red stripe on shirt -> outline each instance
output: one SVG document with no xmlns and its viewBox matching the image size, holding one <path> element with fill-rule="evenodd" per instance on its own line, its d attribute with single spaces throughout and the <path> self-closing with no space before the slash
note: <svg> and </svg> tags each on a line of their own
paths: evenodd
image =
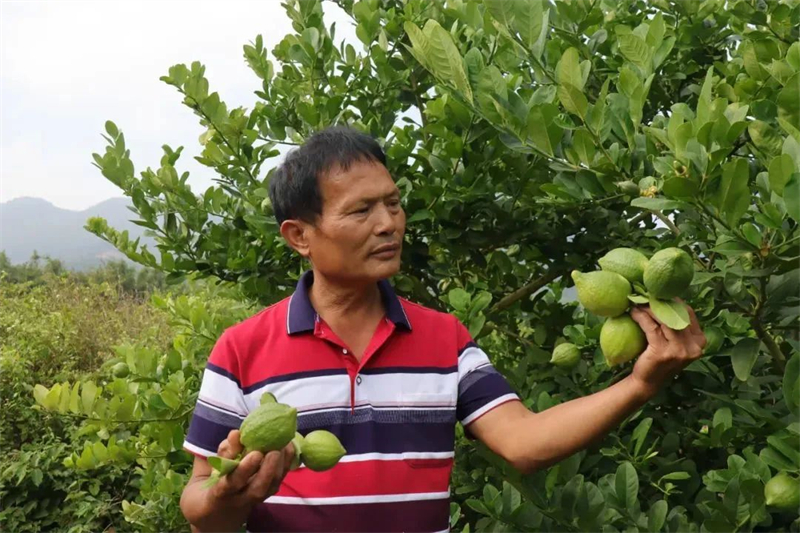
<svg viewBox="0 0 800 533">
<path fill-rule="evenodd" d="M 436 459 L 372 460 L 352 462 L 342 462 L 326 472 L 315 472 L 307 468 L 302 468 L 287 474 L 277 496 L 314 498 L 319 497 L 332 497 L 418 493 L 443 492 L 448 491 L 450 470 L 453 463 L 453 458 Z"/>
</svg>

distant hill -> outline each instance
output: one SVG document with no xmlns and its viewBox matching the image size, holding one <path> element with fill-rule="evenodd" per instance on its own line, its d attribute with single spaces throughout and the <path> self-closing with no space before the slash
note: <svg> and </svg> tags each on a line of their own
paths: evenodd
<svg viewBox="0 0 800 533">
<path fill-rule="evenodd" d="M 0 250 L 4 251 L 12 264 L 24 263 L 30 259 L 35 250 L 39 255 L 61 260 L 65 267 L 72 270 L 83 270 L 93 268 L 111 260 L 123 260 L 131 265 L 135 264 L 110 244 L 82 228 L 91 216 L 105 217 L 110 226 L 122 231 L 127 230 L 132 241 L 141 236 L 140 244 L 147 244 L 149 250 L 155 251 L 155 241 L 150 237 L 143 237 L 145 229 L 128 221 L 138 219 L 137 215 L 127 208 L 133 205 L 127 197 L 112 198 L 82 211 L 73 211 L 60 208 L 41 198 L 23 197 L 0 204 Z"/>
</svg>

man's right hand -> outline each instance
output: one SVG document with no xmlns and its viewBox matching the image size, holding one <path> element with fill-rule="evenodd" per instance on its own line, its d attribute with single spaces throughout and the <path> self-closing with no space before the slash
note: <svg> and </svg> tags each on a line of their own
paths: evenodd
<svg viewBox="0 0 800 533">
<path fill-rule="evenodd" d="M 273 451 L 265 454 L 255 451 L 248 453 L 241 461 L 235 470 L 220 478 L 218 482 L 208 489 L 203 486 L 213 471 L 205 458 L 196 457 L 191 478 L 181 497 L 181 510 L 192 526 L 192 531 L 239 531 L 254 507 L 277 492 L 291 465 L 295 452 L 293 444 L 290 443 L 280 451 Z M 234 460 L 243 450 L 238 430 L 232 430 L 218 448 L 218 456 Z"/>
<path fill-rule="evenodd" d="M 235 507 L 249 507 L 262 502 L 267 498 L 277 492 L 284 478 L 288 472 L 294 456 L 294 446 L 290 443 L 280 451 L 273 451 L 266 454 L 256 451 L 248 453 L 233 472 L 221 477 L 219 481 L 209 489 L 209 498 L 216 508 L 216 501 L 224 508 L 231 505 Z M 219 446 L 217 454 L 221 457 L 235 459 L 243 450 L 240 440 L 240 431 L 232 430 Z"/>
</svg>

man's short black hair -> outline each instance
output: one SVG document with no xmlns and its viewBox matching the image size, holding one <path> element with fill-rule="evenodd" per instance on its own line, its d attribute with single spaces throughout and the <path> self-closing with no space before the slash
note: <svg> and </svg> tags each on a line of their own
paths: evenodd
<svg viewBox="0 0 800 533">
<path fill-rule="evenodd" d="M 381 147 L 373 137 L 348 126 L 333 126 L 313 134 L 299 147 L 289 152 L 270 180 L 269 193 L 276 218 L 279 224 L 288 219 L 298 219 L 313 223 L 322 211 L 322 199 L 318 180 L 335 166 L 346 171 L 353 163 L 359 161 L 376 162 L 386 166 L 386 157 Z"/>
</svg>

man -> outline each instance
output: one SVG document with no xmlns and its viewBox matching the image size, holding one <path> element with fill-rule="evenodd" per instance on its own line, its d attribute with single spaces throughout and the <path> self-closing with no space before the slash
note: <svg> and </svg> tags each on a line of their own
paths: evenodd
<svg viewBox="0 0 800 533">
<path fill-rule="evenodd" d="M 631 314 L 647 335 L 649 346 L 636 362 L 631 374 L 606 390 L 535 413 L 529 411 L 456 319 L 397 297 L 386 280 L 398 272 L 406 220 L 397 188 L 385 165 L 385 155 L 374 139 L 350 129 L 335 127 L 316 134 L 289 155 L 270 182 L 270 195 L 282 236 L 312 267 L 302 276 L 293 295 L 225 331 L 211 353 L 185 447 L 196 455 L 193 472 L 180 504 L 189 522 L 199 531 L 238 531 L 246 521 L 249 531 L 447 531 L 449 512 L 449 479 L 452 466 L 456 422 L 519 470 L 527 473 L 554 464 L 598 440 L 652 397 L 672 376 L 701 355 L 705 340 L 693 312 L 691 327 L 676 332 L 657 322 L 648 309 L 634 309 Z M 242 450 L 237 427 L 265 391 L 298 409 L 298 430 L 303 434 L 322 428 L 337 434 L 348 454 L 329 472 L 313 472 L 305 468 L 287 472 L 294 452 L 291 443 L 284 450 L 268 453 L 250 452 L 234 472 L 209 489 L 202 485 L 212 471 L 204 458 L 212 454 L 233 458 Z"/>
</svg>

